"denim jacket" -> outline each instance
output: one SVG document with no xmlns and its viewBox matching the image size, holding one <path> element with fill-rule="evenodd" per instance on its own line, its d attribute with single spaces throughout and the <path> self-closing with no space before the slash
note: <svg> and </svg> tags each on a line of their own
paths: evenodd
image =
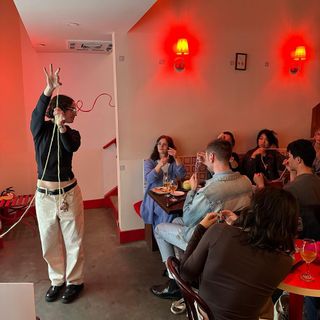
<svg viewBox="0 0 320 320">
<path fill-rule="evenodd" d="M 161 169 L 158 174 L 154 169 L 158 162 L 151 159 L 144 160 L 144 177 L 146 185 L 144 197 L 141 207 L 141 216 L 146 224 L 153 224 L 154 228 L 158 224 L 164 222 L 171 222 L 175 215 L 169 215 L 155 203 L 153 199 L 147 194 L 150 189 L 163 185 L 163 173 Z M 182 179 L 185 177 L 186 173 L 185 167 L 182 164 L 178 165 L 174 162 L 169 164 L 168 171 L 168 175 L 169 179 Z"/>
<path fill-rule="evenodd" d="M 181 229 L 182 237 L 188 242 L 196 226 L 208 212 L 216 212 L 223 209 L 226 209 L 234 211 L 240 210 L 248 206 L 251 200 L 252 192 L 252 186 L 250 181 L 246 176 L 242 175 L 238 172 L 233 172 L 229 170 L 224 172 L 214 174 L 211 179 L 207 180 L 205 186 L 195 191 L 192 190 L 188 192 L 183 210 L 183 221 L 185 227 Z"/>
</svg>

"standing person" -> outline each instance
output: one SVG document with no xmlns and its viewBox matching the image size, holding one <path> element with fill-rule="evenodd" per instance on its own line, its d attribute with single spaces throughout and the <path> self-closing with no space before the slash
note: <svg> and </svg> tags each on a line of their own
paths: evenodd
<svg viewBox="0 0 320 320">
<path fill-rule="evenodd" d="M 72 155 L 80 146 L 80 136 L 79 132 L 70 128 L 67 124 L 73 123 L 76 113 L 76 106 L 74 100 L 67 96 L 57 95 L 51 99 L 52 92 L 60 86 L 59 76 L 60 68 L 54 72 L 51 64 L 49 70 L 44 69 L 47 84 L 32 114 L 31 123 L 31 130 L 34 142 L 38 176 L 36 196 L 36 210 L 39 227 L 43 256 L 48 265 L 48 271 L 51 285 L 46 294 L 45 298 L 48 303 L 57 300 L 66 282 L 66 288 L 61 298 L 63 303 L 70 303 L 77 297 L 84 286 L 83 281 L 83 268 L 84 264 L 83 245 L 84 217 L 82 197 L 80 189 L 72 171 Z M 45 121 L 45 116 L 49 117 L 49 121 Z"/>
<path fill-rule="evenodd" d="M 199 291 L 200 296 L 205 300 L 213 314 L 215 319 L 252 320 L 258 320 L 262 309 L 276 288 L 289 272 L 292 265 L 292 259 L 290 255 L 294 250 L 294 239 L 296 234 L 298 217 L 298 206 L 296 200 L 289 192 L 272 187 L 268 187 L 255 193 L 249 208 L 241 212 L 239 218 L 232 212 L 228 210 L 221 211 L 228 223 L 217 223 L 217 213 L 212 212 L 206 215 L 196 228 L 185 252 L 180 268 L 181 276 L 186 280 L 190 281 L 197 280 L 201 275 Z"/>
<path fill-rule="evenodd" d="M 253 149 L 249 150 L 246 154 L 243 160 L 242 166 L 242 170 L 243 174 L 247 175 L 253 183 L 254 174 L 258 173 L 262 173 L 265 179 L 270 181 L 280 178 L 279 171 L 285 170 L 282 164 L 284 157 L 276 150 L 271 150 L 279 147 L 278 143 L 278 139 L 274 131 L 267 129 L 263 129 L 258 133 L 256 141 L 257 141 L 257 146 Z"/>
<path fill-rule="evenodd" d="M 172 138 L 163 134 L 157 140 L 150 158 L 144 161 L 144 177 L 146 184 L 144 199 L 141 206 L 141 216 L 146 224 L 152 224 L 154 229 L 159 223 L 166 222 L 170 222 L 177 216 L 173 215 L 169 215 L 148 195 L 148 191 L 155 187 L 163 186 L 163 179 L 165 175 L 169 181 L 176 179 L 181 180 L 185 177 L 186 173 L 185 167 L 184 167 L 179 158 Z"/>
</svg>

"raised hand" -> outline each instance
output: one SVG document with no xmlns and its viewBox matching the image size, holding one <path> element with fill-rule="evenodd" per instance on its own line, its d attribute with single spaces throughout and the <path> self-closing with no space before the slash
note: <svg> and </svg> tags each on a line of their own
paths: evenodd
<svg viewBox="0 0 320 320">
<path fill-rule="evenodd" d="M 177 156 L 177 151 L 174 149 L 170 147 L 168 149 L 168 155 L 170 155 L 174 158 L 178 157 Z"/>
<path fill-rule="evenodd" d="M 197 189 L 198 185 L 198 179 L 197 174 L 193 174 L 190 178 L 189 180 L 191 188 L 191 190 L 195 190 L 194 191 Z"/>
<path fill-rule="evenodd" d="M 63 111 L 58 107 L 56 107 L 53 112 L 54 117 L 55 121 L 55 122 L 58 127 L 59 128 L 63 127 L 65 124 L 65 115 Z"/>
<path fill-rule="evenodd" d="M 236 220 L 238 219 L 238 216 L 233 212 L 229 210 L 222 210 L 221 212 L 222 216 L 224 216 L 226 223 L 230 225 Z"/>
<path fill-rule="evenodd" d="M 45 71 L 47 85 L 44 91 L 44 94 L 48 96 L 51 96 L 52 92 L 59 86 L 63 84 L 60 81 L 59 76 L 60 68 L 58 68 L 54 73 L 53 70 L 53 66 L 54 65 L 50 64 L 48 72 L 46 68 L 44 68 L 44 73 Z"/>
<path fill-rule="evenodd" d="M 206 215 L 201 221 L 200 224 L 207 229 L 212 225 L 217 222 L 218 214 L 214 212 L 211 212 L 207 214 Z"/>
</svg>

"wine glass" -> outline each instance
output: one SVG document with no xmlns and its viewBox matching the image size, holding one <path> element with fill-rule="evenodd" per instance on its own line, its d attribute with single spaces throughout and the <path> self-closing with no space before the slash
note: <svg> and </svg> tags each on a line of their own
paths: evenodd
<svg viewBox="0 0 320 320">
<path fill-rule="evenodd" d="M 300 276 L 301 280 L 308 282 L 314 281 L 314 277 L 311 275 L 310 270 L 310 263 L 314 261 L 316 259 L 317 255 L 317 248 L 316 241 L 313 239 L 303 239 L 302 247 L 300 251 L 300 254 L 302 258 L 306 263 L 306 272 L 302 273 Z"/>
<path fill-rule="evenodd" d="M 177 190 L 178 186 L 178 182 L 174 179 L 173 178 L 170 182 L 170 191 L 172 194 L 173 195 L 175 194 L 173 193 Z"/>
<path fill-rule="evenodd" d="M 168 190 L 169 182 L 169 180 L 168 173 L 163 173 L 163 187 L 167 190 Z"/>
</svg>

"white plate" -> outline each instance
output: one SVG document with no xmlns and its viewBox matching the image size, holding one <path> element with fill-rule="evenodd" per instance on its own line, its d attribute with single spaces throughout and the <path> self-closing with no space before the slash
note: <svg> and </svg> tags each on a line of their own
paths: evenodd
<svg viewBox="0 0 320 320">
<path fill-rule="evenodd" d="M 150 190 L 157 194 L 167 194 L 169 193 L 167 189 L 164 187 L 156 187 Z"/>
<path fill-rule="evenodd" d="M 176 191 L 169 193 L 173 196 L 183 196 L 185 193 L 182 191 Z"/>
</svg>

